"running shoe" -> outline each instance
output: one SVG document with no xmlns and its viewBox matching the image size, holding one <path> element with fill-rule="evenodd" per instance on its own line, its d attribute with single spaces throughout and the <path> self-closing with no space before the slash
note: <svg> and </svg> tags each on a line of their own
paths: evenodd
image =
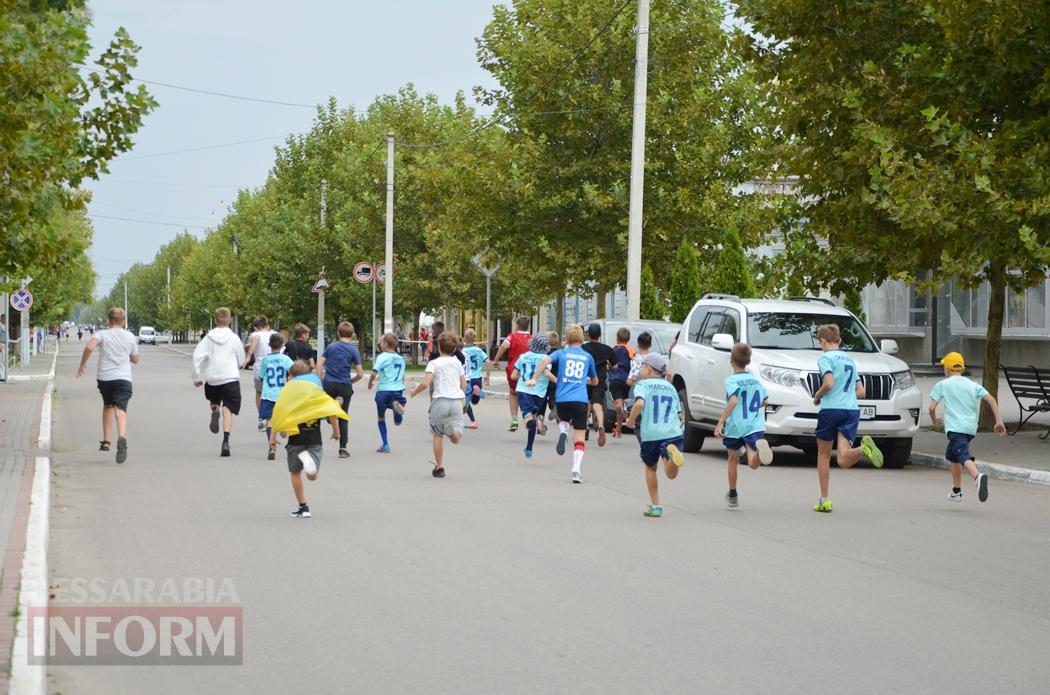
<svg viewBox="0 0 1050 695">
<path fill-rule="evenodd" d="M 257 423 L 257 430 L 260 432 L 264 432 L 266 428 L 265 421 L 266 420 L 260 419 L 259 419 Z"/>
<path fill-rule="evenodd" d="M 739 496 L 731 494 L 727 492 L 724 498 L 729 508 L 733 508 L 737 507 L 739 503 L 738 500 Z"/>
<path fill-rule="evenodd" d="M 978 498 L 980 502 L 985 502 L 988 497 L 988 474 L 980 473 L 975 481 L 978 489 Z M 119 446 L 119 439 L 118 441 L 118 448 Z"/>
<path fill-rule="evenodd" d="M 468 429 L 476 430 L 478 429 L 478 425 L 476 421 L 472 421 L 466 425 L 467 430 Z"/>
<path fill-rule="evenodd" d="M 315 476 L 318 471 L 317 461 L 314 458 L 309 451 L 303 451 L 299 453 L 298 457 L 303 466 L 303 471 L 309 476 Z"/>
<path fill-rule="evenodd" d="M 657 518 L 662 516 L 662 506 L 658 505 L 648 505 L 643 512 L 643 515 L 647 517 L 655 517 Z"/>
<path fill-rule="evenodd" d="M 606 433 L 604 427 L 599 427 L 597 431 L 597 442 L 599 447 L 604 447 L 606 442 Z"/>
<path fill-rule="evenodd" d="M 346 448 L 340 448 L 338 451 L 338 457 L 341 458 L 348 458 L 351 456 Z"/>
<path fill-rule="evenodd" d="M 547 417 L 549 420 L 553 421 L 557 419 L 557 414 L 555 409 L 552 409 L 549 413 Z"/>
<path fill-rule="evenodd" d="M 403 416 L 405 412 L 405 406 L 398 401 L 393 402 L 393 408 L 394 412 L 398 415 Z"/>
<path fill-rule="evenodd" d="M 220 414 L 219 409 L 213 407 L 211 413 L 211 418 L 209 428 L 212 433 L 219 433 L 219 422 Z"/>
<path fill-rule="evenodd" d="M 949 499 L 954 502 L 961 502 L 963 498 L 963 494 L 962 491 L 956 492 L 953 490 L 950 494 Z"/>
<path fill-rule="evenodd" d="M 99 451 L 107 452 L 110 451 L 110 442 L 106 440 L 100 441 Z"/>
<path fill-rule="evenodd" d="M 532 458 L 533 454 L 533 453 L 532 449 L 530 449 L 526 448 L 524 451 L 525 457 L 528 459 Z"/>
<path fill-rule="evenodd" d="M 308 505 L 303 504 L 298 507 L 291 512 L 290 516 L 294 518 L 304 519 L 309 518 L 312 516 L 310 511 Z"/>
<path fill-rule="evenodd" d="M 508 428 L 508 432 L 515 432 L 518 430 L 519 424 L 517 420 L 512 420 Z"/>
<path fill-rule="evenodd" d="M 389 445 L 384 444 L 379 447 L 376 451 L 376 453 L 379 453 L 386 454 L 390 453 L 390 449 Z"/>
<path fill-rule="evenodd" d="M 773 452 L 767 440 L 763 438 L 756 441 L 756 447 L 761 465 L 770 465 L 773 460 Z"/>
<path fill-rule="evenodd" d="M 431 475 L 435 478 L 445 478 L 445 469 L 442 467 L 438 468 L 434 468 Z"/>
<path fill-rule="evenodd" d="M 231 456 L 230 446 L 228 442 L 224 441 L 221 446 L 220 455 L 222 457 L 227 457 Z"/>
<path fill-rule="evenodd" d="M 582 484 L 582 473 L 573 471 L 571 477 L 572 483 L 577 484 Z"/>
<path fill-rule="evenodd" d="M 276 456 L 276 447 L 270 447 L 268 451 L 267 458 L 267 460 L 271 460 L 269 461 L 275 460 Z"/>
<path fill-rule="evenodd" d="M 674 465 L 680 468 L 685 464 L 684 456 L 675 444 L 670 444 L 666 447 L 668 459 L 671 460 Z"/>
<path fill-rule="evenodd" d="M 564 455 L 566 449 L 567 439 L 568 438 L 567 433 L 561 431 L 556 447 L 556 451 L 558 455 Z"/>
<path fill-rule="evenodd" d="M 816 512 L 831 513 L 833 510 L 832 502 L 829 497 L 828 499 L 818 499 L 818 503 L 814 505 L 813 510 Z"/>
<path fill-rule="evenodd" d="M 864 454 L 871 462 L 875 468 L 882 468 L 884 459 L 883 454 L 879 448 L 875 444 L 870 436 L 866 435 L 862 438 L 861 444 L 861 448 Z"/>
<path fill-rule="evenodd" d="M 545 421 L 541 418 L 538 422 L 538 428 L 537 433 L 541 436 L 546 436 L 548 429 L 548 427 Z"/>
<path fill-rule="evenodd" d="M 127 458 L 127 441 L 126 437 L 118 437 L 117 444 L 117 449 L 115 459 L 118 464 L 125 462 Z"/>
<path fill-rule="evenodd" d="M 619 427 L 614 427 L 613 432 L 612 430 L 611 436 L 614 438 L 621 438 L 621 431 Z"/>
</svg>

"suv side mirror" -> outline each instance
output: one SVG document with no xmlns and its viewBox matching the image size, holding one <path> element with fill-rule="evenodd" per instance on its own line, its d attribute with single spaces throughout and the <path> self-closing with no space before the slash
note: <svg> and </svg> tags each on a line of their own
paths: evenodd
<svg viewBox="0 0 1050 695">
<path fill-rule="evenodd" d="M 714 349 L 724 351 L 731 351 L 734 344 L 733 336 L 723 333 L 713 334 L 711 345 Z"/>
<path fill-rule="evenodd" d="M 891 339 L 884 339 L 880 341 L 880 352 L 890 355 L 898 355 L 899 349 L 897 342 Z"/>
</svg>

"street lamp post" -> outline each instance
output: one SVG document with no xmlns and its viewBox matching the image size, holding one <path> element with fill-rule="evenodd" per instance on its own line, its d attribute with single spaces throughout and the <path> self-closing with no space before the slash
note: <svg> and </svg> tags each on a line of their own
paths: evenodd
<svg viewBox="0 0 1050 695">
<path fill-rule="evenodd" d="M 236 259 L 239 255 L 239 239 L 236 233 L 231 234 L 232 251 L 236 262 Z M 232 320 L 234 333 L 239 337 L 239 325 L 238 314 L 234 311 Z"/>
<path fill-rule="evenodd" d="M 479 271 L 485 276 L 486 284 L 486 312 L 485 335 L 486 345 L 489 346 L 491 342 L 491 282 L 492 278 L 500 269 L 499 264 L 490 268 L 482 265 L 482 258 L 483 254 L 488 252 L 488 248 L 483 252 L 479 253 L 472 257 L 472 262 Z"/>
</svg>

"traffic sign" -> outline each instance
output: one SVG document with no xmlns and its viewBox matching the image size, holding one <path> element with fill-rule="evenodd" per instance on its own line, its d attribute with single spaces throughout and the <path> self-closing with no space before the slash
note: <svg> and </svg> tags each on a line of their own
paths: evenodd
<svg viewBox="0 0 1050 695">
<path fill-rule="evenodd" d="M 374 268 L 369 262 L 360 262 L 353 268 L 353 275 L 356 281 L 362 284 L 366 284 L 372 281 L 374 276 Z"/>
<path fill-rule="evenodd" d="M 10 303 L 13 309 L 17 311 L 24 311 L 29 309 L 33 303 L 33 296 L 25 287 L 12 293 L 10 297 Z"/>
<path fill-rule="evenodd" d="M 322 277 L 312 286 L 311 292 L 316 293 L 321 293 L 329 289 L 330 285 L 326 279 Z"/>
<path fill-rule="evenodd" d="M 387 275 L 387 271 L 385 263 L 381 263 L 376 266 L 375 272 L 377 281 L 381 284 L 385 283 Z"/>
</svg>

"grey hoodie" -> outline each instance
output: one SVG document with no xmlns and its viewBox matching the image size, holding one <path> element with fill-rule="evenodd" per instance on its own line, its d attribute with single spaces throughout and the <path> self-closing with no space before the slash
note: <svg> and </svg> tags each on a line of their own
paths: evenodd
<svg viewBox="0 0 1050 695">
<path fill-rule="evenodd" d="M 209 331 L 194 350 L 192 362 L 192 372 L 194 383 L 201 381 L 211 385 L 218 385 L 240 380 L 240 366 L 245 362 L 245 351 L 241 340 L 227 327 L 216 327 Z"/>
</svg>

